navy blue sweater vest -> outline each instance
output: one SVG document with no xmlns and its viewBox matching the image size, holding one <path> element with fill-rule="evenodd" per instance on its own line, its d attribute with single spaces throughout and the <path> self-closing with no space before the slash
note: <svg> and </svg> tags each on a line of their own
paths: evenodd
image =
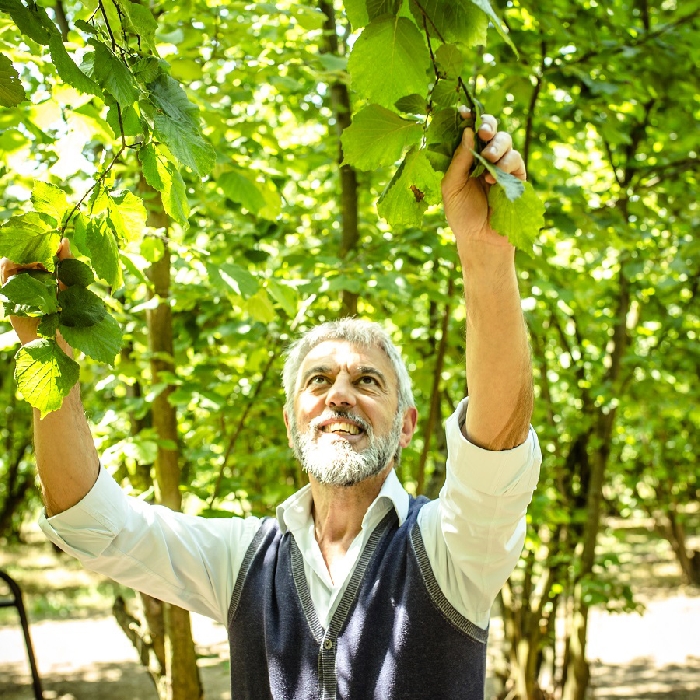
<svg viewBox="0 0 700 700">
<path fill-rule="evenodd" d="M 231 669 L 231 699 L 241 700 L 484 700 L 486 633 L 459 614 L 446 599 L 434 578 L 416 519 L 427 499 L 411 499 L 408 517 L 400 527 L 393 508 L 372 533 L 327 630 L 321 626 L 312 603 L 301 554 L 291 533 L 282 534 L 276 519 L 266 519 L 248 549 L 233 592 L 228 617 Z"/>
</svg>

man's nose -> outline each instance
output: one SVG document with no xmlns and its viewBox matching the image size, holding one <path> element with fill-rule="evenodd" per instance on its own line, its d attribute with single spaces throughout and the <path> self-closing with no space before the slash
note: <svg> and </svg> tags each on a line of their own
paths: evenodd
<svg viewBox="0 0 700 700">
<path fill-rule="evenodd" d="M 352 384 L 348 377 L 337 376 L 333 384 L 330 388 L 326 396 L 326 405 L 330 407 L 340 407 L 338 406 L 350 407 L 354 406 L 356 402 Z"/>
</svg>

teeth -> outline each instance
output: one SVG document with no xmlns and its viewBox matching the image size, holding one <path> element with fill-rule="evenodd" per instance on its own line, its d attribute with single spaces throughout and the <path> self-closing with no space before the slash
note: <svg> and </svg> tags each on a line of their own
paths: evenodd
<svg viewBox="0 0 700 700">
<path fill-rule="evenodd" d="M 324 432 L 337 432 L 342 431 L 354 435 L 360 434 L 360 431 L 358 427 L 351 423 L 343 422 L 337 422 L 328 425 L 323 428 Z"/>
</svg>

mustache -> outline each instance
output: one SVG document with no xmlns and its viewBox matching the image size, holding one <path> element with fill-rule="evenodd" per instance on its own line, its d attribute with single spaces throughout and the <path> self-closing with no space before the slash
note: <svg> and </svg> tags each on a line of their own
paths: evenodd
<svg viewBox="0 0 700 700">
<path fill-rule="evenodd" d="M 345 419 L 353 422 L 366 433 L 370 433 L 372 429 L 371 425 L 365 420 L 349 411 L 343 411 L 327 409 L 319 416 L 311 421 L 309 425 L 313 430 L 318 430 L 323 422 L 335 420 L 340 421 Z"/>
</svg>

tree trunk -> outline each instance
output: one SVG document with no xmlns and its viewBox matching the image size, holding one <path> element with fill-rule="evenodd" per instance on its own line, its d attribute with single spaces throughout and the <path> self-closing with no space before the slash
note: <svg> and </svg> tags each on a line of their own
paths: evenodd
<svg viewBox="0 0 700 700">
<path fill-rule="evenodd" d="M 344 258 L 356 249 L 359 238 L 358 223 L 358 187 L 356 170 L 351 166 L 342 164 L 343 160 L 342 144 L 340 140 L 341 133 L 351 124 L 351 110 L 349 93 L 346 83 L 336 82 L 331 85 L 331 99 L 336 125 L 336 131 L 338 139 L 338 158 L 340 182 L 340 195 L 342 233 L 339 257 Z M 333 4 L 322 0 L 318 6 L 325 15 L 324 30 L 326 38 L 325 51 L 336 56 L 341 56 L 336 27 L 336 19 Z M 357 314 L 358 294 L 347 290 L 343 290 L 342 301 L 342 316 L 353 316 Z"/>
<path fill-rule="evenodd" d="M 163 616 L 165 673 L 158 685 L 159 697 L 163 700 L 196 700 L 203 697 L 192 636 L 189 612 L 163 602 Z M 175 510 L 181 509 L 179 452 L 176 409 L 169 403 L 169 397 L 174 390 L 174 385 L 167 385 L 153 401 L 152 409 L 153 423 L 158 441 L 155 469 L 156 498 L 159 503 Z M 152 284 L 152 296 L 159 300 L 157 307 L 148 311 L 148 329 L 152 385 L 156 386 L 165 379 L 161 379 L 162 373 L 174 373 L 175 369 L 171 310 L 169 302 L 170 288 L 170 253 L 167 238 L 164 242 L 164 253 L 161 259 L 151 265 L 148 275 Z M 155 211 L 150 211 L 148 225 L 167 231 L 168 220 L 161 206 Z"/>
<path fill-rule="evenodd" d="M 585 603 L 584 590 L 586 580 L 592 575 L 595 562 L 596 548 L 602 509 L 605 474 L 610 454 L 617 406 L 599 408 L 595 444 L 597 448 L 593 459 L 587 494 L 587 520 L 585 524 L 580 574 L 574 588 L 574 612 L 567 680 L 561 700 L 584 700 L 590 676 L 586 653 L 589 606 Z M 605 376 L 616 395 L 619 387 L 621 364 L 627 345 L 627 317 L 630 306 L 630 295 L 629 282 L 625 274 L 623 260 L 619 261 L 617 317 L 613 337 L 613 347 L 610 357 L 610 367 Z"/>
<path fill-rule="evenodd" d="M 436 352 L 429 412 L 428 419 L 425 426 L 423 447 L 418 466 L 416 494 L 420 495 L 424 493 L 426 464 L 427 464 L 432 434 L 436 429 L 440 412 L 440 406 L 442 375 L 448 340 L 449 322 L 451 311 L 450 300 L 454 291 L 454 279 L 450 278 L 447 291 L 448 300 L 445 304 L 440 325 L 441 337 Z"/>
</svg>

